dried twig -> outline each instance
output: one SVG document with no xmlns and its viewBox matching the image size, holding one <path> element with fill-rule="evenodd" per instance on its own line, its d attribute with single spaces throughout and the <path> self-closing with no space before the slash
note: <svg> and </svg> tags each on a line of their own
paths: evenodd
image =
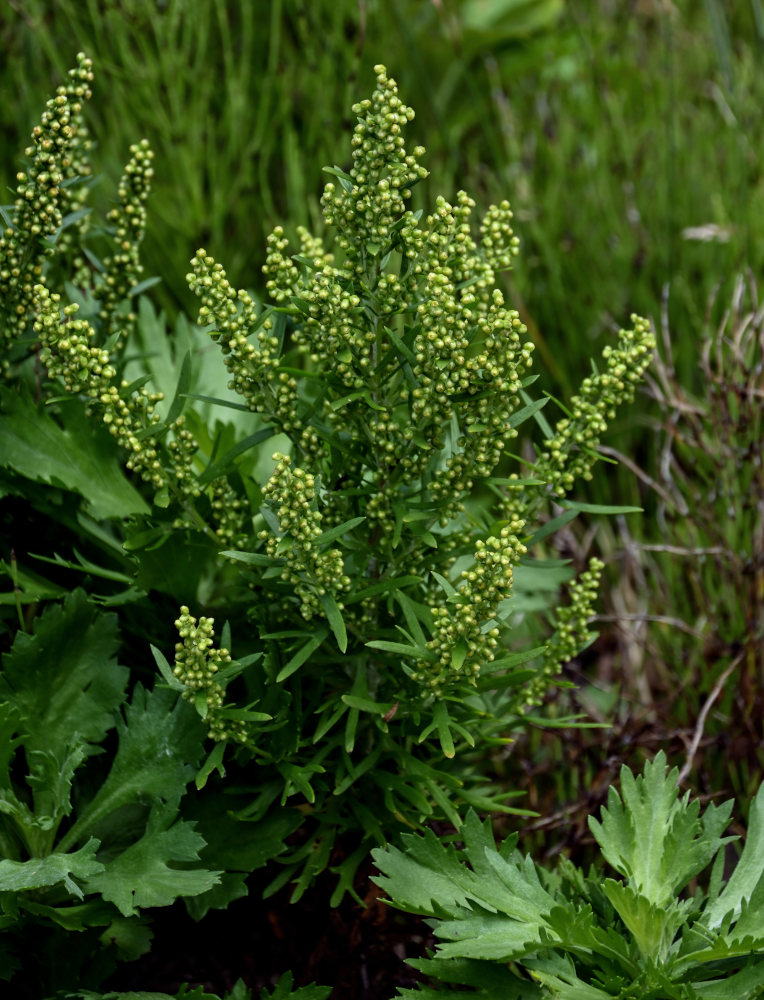
<svg viewBox="0 0 764 1000">
<path fill-rule="evenodd" d="M 718 679 L 707 699 L 698 717 L 691 745 L 685 762 L 678 776 L 677 783 L 681 784 L 689 774 L 693 760 L 702 738 L 705 722 L 711 707 L 720 694 L 727 679 L 743 658 L 745 652 L 741 652 L 728 666 Z"/>
</svg>

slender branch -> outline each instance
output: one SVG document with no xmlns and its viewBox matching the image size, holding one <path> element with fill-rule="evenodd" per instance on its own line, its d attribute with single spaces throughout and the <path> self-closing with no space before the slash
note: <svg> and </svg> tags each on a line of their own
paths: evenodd
<svg viewBox="0 0 764 1000">
<path fill-rule="evenodd" d="M 713 704 L 720 694 L 727 679 L 743 658 L 745 652 L 741 652 L 728 666 L 718 679 L 707 699 L 698 717 L 692 742 L 685 762 L 678 776 L 677 784 L 681 784 L 689 774 L 694 757 L 698 749 L 703 733 L 706 719 Z"/>
</svg>

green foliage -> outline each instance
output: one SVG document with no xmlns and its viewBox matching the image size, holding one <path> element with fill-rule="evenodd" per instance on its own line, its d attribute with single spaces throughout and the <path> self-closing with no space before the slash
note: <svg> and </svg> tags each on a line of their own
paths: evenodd
<svg viewBox="0 0 764 1000">
<path fill-rule="evenodd" d="M 96 73 L 111 101 L 94 107 L 88 116 L 99 142 L 101 168 L 111 177 L 121 168 L 125 149 L 143 135 L 157 154 L 152 224 L 146 240 L 145 259 L 150 273 L 163 275 L 158 294 L 175 309 L 191 300 L 183 281 L 189 246 L 226 245 L 228 262 L 236 281 L 243 281 L 251 265 L 251 245 L 265 237 L 278 220 L 288 217 L 290 225 L 316 225 L 321 220 L 312 172 L 316 164 L 336 160 L 337 124 L 345 122 L 361 67 L 372 65 L 403 44 L 412 57 L 400 63 L 408 93 L 437 94 L 422 108 L 442 187 L 451 188 L 466 165 L 461 143 L 468 133 L 474 146 L 473 110 L 453 82 L 461 72 L 482 80 L 481 57 L 486 49 L 501 43 L 511 61 L 515 47 L 538 61 L 534 40 L 548 38 L 558 22 L 563 0 L 521 0 L 469 3 L 460 12 L 407 0 L 390 4 L 324 3 L 277 0 L 266 8 L 217 0 L 203 5 L 187 0 L 148 5 L 109 0 L 87 3 L 62 0 L 53 7 L 41 0 L 25 0 L 23 9 L 10 5 L 0 20 L 0 39 L 7 57 L 5 83 L 18 94 L 18 103 L 0 109 L 0 127 L 9 144 L 7 159 L 0 151 L 0 174 L 11 169 L 10 150 L 20 145 L 51 85 L 52 75 L 65 76 L 73 39 L 94 57 Z M 109 202 L 107 192 L 95 189 L 99 209 Z M 489 141 L 490 160 L 500 170 L 495 144 Z"/>
<path fill-rule="evenodd" d="M 532 346 L 517 312 L 509 308 L 495 282 L 519 252 L 507 202 L 488 209 L 473 236 L 473 200 L 461 191 L 454 206 L 441 197 L 427 218 L 407 207 L 413 186 L 425 176 L 422 147 L 408 151 L 403 132 L 413 115 L 380 65 L 373 97 L 357 104 L 351 171 L 333 167 L 322 200 L 325 224 L 336 233 L 334 252 L 302 230 L 299 253 L 290 256 L 280 228 L 269 238 L 265 271 L 271 306 L 231 287 L 223 270 L 204 249 L 197 252 L 188 282 L 201 301 L 199 321 L 220 347 L 231 382 L 214 404 L 237 413 L 237 423 L 205 422 L 194 349 L 181 358 L 171 397 L 147 389 L 155 363 L 125 378 L 133 340 L 154 350 L 145 330 L 158 328 L 154 312 L 136 300 L 150 157 L 144 144 L 134 147 L 119 192 L 101 259 L 86 251 L 87 229 L 72 246 L 48 247 L 29 278 L 19 276 L 27 325 L 15 348 L 17 382 L 0 429 L 14 445 L 7 463 L 15 478 L 29 475 L 19 412 L 36 424 L 26 351 L 36 342 L 61 419 L 49 416 L 51 441 L 64 441 L 75 408 L 110 432 L 95 439 L 102 454 L 121 454 L 130 483 L 116 470 L 102 485 L 100 506 L 71 510 L 73 526 L 86 524 L 106 566 L 78 553 L 42 557 L 128 587 L 100 600 L 140 602 L 150 590 L 187 599 L 176 622 L 180 635 L 172 667 L 156 642 L 153 653 L 165 683 L 192 703 L 216 743 L 196 782 L 234 765 L 251 799 L 239 818 L 263 822 L 284 807 L 302 803 L 306 829 L 271 888 L 295 876 L 298 898 L 349 832 L 351 851 L 335 868 L 343 895 L 368 842 L 382 842 L 402 821 L 414 826 L 438 814 L 459 825 L 461 804 L 513 812 L 476 764 L 475 745 L 502 745 L 556 682 L 562 666 L 593 638 L 587 627 L 601 565 L 595 559 L 571 589 L 571 604 L 553 615 L 558 586 L 571 572 L 532 555 L 533 545 L 575 515 L 577 504 L 542 528 L 535 523 L 550 500 L 565 505 L 565 493 L 591 475 L 597 444 L 618 406 L 630 400 L 653 349 L 649 324 L 634 317 L 634 330 L 622 331 L 553 429 L 540 412 L 548 399 L 530 399 Z M 58 219 L 60 191 L 40 187 L 34 159 L 13 210 L 8 247 L 28 246 L 33 257 L 40 243 L 24 212 L 30 189 L 51 219 Z M 496 476 L 522 426 L 533 417 L 545 435 L 527 475 Z M 191 600 L 220 603 L 245 649 L 233 660 L 229 625 L 220 650 L 214 646 L 213 618 L 191 616 Z M 33 475 L 89 498 L 80 457 L 68 468 Z M 524 581 L 530 592 L 541 591 L 547 620 L 518 629 Z M 192 850 L 155 818 L 150 837 L 182 858 Z M 114 806 L 104 790 L 76 820 L 74 831 Z M 47 116 L 35 134 L 35 150 L 46 150 L 55 122 Z M 52 104 L 60 117 L 81 98 L 64 88 Z M 78 158 L 81 133 L 70 131 L 62 156 Z M 124 504 L 142 480 L 144 498 L 124 518 Z M 115 521 L 106 531 L 84 520 L 96 511 Z M 66 267 L 76 270 L 76 284 L 53 290 Z M 260 476 L 265 442 L 282 444 Z M 90 62 L 82 55 L 72 79 L 90 75 Z M 26 593 L 14 585 L 19 610 Z M 99 265 L 84 271 L 82 255 Z"/>
<path fill-rule="evenodd" d="M 98 993 L 88 991 L 66 994 L 70 1000 L 174 1000 L 213 1000 L 252 1000 L 253 995 L 240 979 L 229 992 L 222 997 L 205 991 L 202 987 L 194 989 L 184 987 L 172 997 L 167 993 L 145 992 L 120 992 Z M 263 991 L 260 995 L 263 1000 L 326 1000 L 331 991 L 330 987 L 317 986 L 313 984 L 303 987 L 293 988 L 293 977 L 291 973 L 285 973 L 272 991 Z"/>
<path fill-rule="evenodd" d="M 178 809 L 201 755 L 203 734 L 195 714 L 164 691 L 149 693 L 137 686 L 123 716 L 114 714 L 123 704 L 128 671 L 116 663 L 116 616 L 95 613 L 81 591 L 75 591 L 61 607 L 54 605 L 40 619 L 33 635 L 20 634 L 4 661 L 0 677 L 4 742 L 0 885 L 7 927 L 26 920 L 31 914 L 69 929 L 108 924 L 119 915 L 136 918 L 143 907 L 167 905 L 179 897 L 202 894 L 219 881 L 220 874 L 195 863 L 204 842 L 191 824 L 178 817 Z M 117 747 L 107 772 L 95 779 L 90 761 L 116 721 Z"/>
<path fill-rule="evenodd" d="M 558 395 L 570 395 L 591 354 L 609 341 L 615 322 L 633 312 L 655 316 L 664 286 L 670 284 L 669 311 L 683 381 L 694 378 L 695 337 L 708 297 L 716 286 L 747 265 L 759 273 L 764 259 L 761 154 L 754 141 L 763 94 L 758 65 L 762 35 L 761 0 L 643 3 L 634 8 L 604 0 L 487 0 L 439 3 L 278 0 L 263 10 L 220 0 L 204 4 L 178 0 L 160 4 L 27 0 L 7 6 L 0 21 L 4 87 L 18 96 L 0 109 L 0 126 L 7 140 L 0 155 L 0 173 L 12 178 L 12 162 L 42 102 L 69 65 L 72 37 L 93 54 L 104 100 L 88 109 L 88 119 L 99 143 L 99 166 L 108 177 L 118 177 L 129 145 L 145 135 L 155 151 L 155 191 L 144 257 L 149 273 L 162 275 L 163 305 L 191 307 L 183 278 L 190 247 L 224 248 L 232 284 L 263 289 L 251 272 L 252 248 L 279 220 L 316 229 L 322 224 L 313 175 L 316 163 L 346 163 L 337 129 L 352 130 L 351 106 L 361 67 L 396 58 L 394 73 L 405 93 L 417 96 L 419 140 L 427 147 L 432 182 L 413 196 L 421 208 L 438 193 L 465 187 L 483 203 L 509 196 L 522 223 L 524 252 L 511 279 L 512 292 Z M 645 438 L 620 426 L 622 450 L 633 456 Z M 599 474 L 594 488 L 600 501 L 613 495 L 612 477 Z M 112 192 L 104 182 L 92 192 L 100 209 L 107 205 Z M 622 475 L 618 490 L 628 490 L 629 476 Z"/>
<path fill-rule="evenodd" d="M 117 662 L 116 615 L 98 612 L 79 589 L 36 619 L 33 634 L 19 633 L 0 670 L 0 726 L 3 750 L 0 765 L 0 923 L 11 950 L 3 953 L 0 976 L 11 980 L 19 965 L 12 953 L 25 954 L 32 928 L 89 931 L 91 949 L 99 950 L 98 935 L 88 929 L 109 929 L 104 939 L 118 941 L 122 957 L 135 957 L 147 948 L 151 939 L 146 912 L 185 898 L 198 916 L 244 893 L 244 876 L 278 854 L 294 824 L 289 817 L 274 815 L 265 823 L 244 825 L 235 821 L 211 790 L 203 801 L 191 801 L 192 819 L 183 816 L 187 795 L 204 752 L 204 730 L 195 711 L 174 693 L 157 688 L 150 693 L 137 684 L 129 702 L 125 701 L 129 670 Z M 222 861 L 225 871 L 213 867 Z"/>
<path fill-rule="evenodd" d="M 753 802 L 747 839 L 734 872 L 725 879 L 725 846 L 735 837 L 723 837 L 733 805 L 709 806 L 701 816 L 698 800 L 679 795 L 676 770 L 669 772 L 662 751 L 636 779 L 626 766 L 621 771 L 621 794 L 611 787 L 601 821 L 590 818 L 589 825 L 605 860 L 622 879 L 607 878 L 595 868 L 588 875 L 565 860 L 554 873 L 539 867 L 517 850 L 517 835 L 511 835 L 496 849 L 488 820 L 482 824 L 472 812 L 461 830 L 461 850 L 432 835 L 403 835 L 404 851 L 394 847 L 372 852 L 382 876 L 375 879 L 398 908 L 430 916 L 440 943 L 435 957 L 412 963 L 439 983 L 468 985 L 477 996 L 552 997 L 597 1000 L 607 997 L 673 998 L 678 999 L 760 997 L 764 982 L 764 785 Z M 425 986 L 397 994 L 403 998 L 457 996 L 451 990 Z M 713 865 L 707 890 L 689 891 L 703 870 Z"/>
</svg>

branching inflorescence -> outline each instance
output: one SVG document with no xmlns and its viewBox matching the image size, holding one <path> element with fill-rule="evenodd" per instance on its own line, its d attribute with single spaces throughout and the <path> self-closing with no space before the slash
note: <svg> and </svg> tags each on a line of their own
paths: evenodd
<svg viewBox="0 0 764 1000">
<path fill-rule="evenodd" d="M 350 171 L 333 166 L 321 200 L 327 243 L 299 228 L 296 254 L 280 226 L 269 237 L 264 272 L 268 304 L 230 282 L 222 266 L 204 248 L 196 251 L 187 281 L 200 301 L 198 322 L 219 346 L 236 400 L 201 395 L 194 349 L 181 367 L 172 402 L 145 387 L 149 373 L 125 379 L 131 334 L 146 311 L 135 307 L 143 288 L 140 254 L 153 159 L 146 141 L 133 146 L 105 229 L 86 225 L 87 143 L 78 117 L 92 73 L 84 56 L 36 128 L 12 219 L 0 243 L 6 335 L 17 340 L 14 360 L 27 361 L 36 350 L 51 379 L 109 429 L 135 482 L 152 490 L 153 505 L 125 547 L 143 579 L 154 579 L 140 547 L 166 543 L 170 559 L 190 540 L 202 564 L 179 583 L 201 602 L 230 604 L 248 650 L 240 661 L 214 646 L 213 619 L 181 607 L 173 671 L 160 653 L 156 661 L 167 685 L 193 704 L 216 743 L 203 773 L 209 776 L 233 742 L 237 766 L 255 758 L 266 773 L 248 818 L 265 817 L 273 803 L 299 793 L 312 833 L 284 860 L 286 876 L 300 870 L 298 893 L 329 863 L 342 826 L 385 840 L 388 824 L 445 816 L 458 826 L 460 801 L 488 809 L 510 809 L 468 759 L 455 774 L 444 771 L 445 761 L 481 740 L 502 744 L 548 694 L 564 665 L 591 641 L 589 624 L 602 565 L 596 560 L 570 584 L 567 606 L 553 610 L 565 566 L 538 558 L 537 514 L 590 476 L 600 438 L 619 406 L 631 399 L 654 347 L 649 324 L 635 317 L 584 383 L 554 431 L 538 412 L 548 400 L 531 398 L 533 347 L 525 325 L 498 285 L 519 251 L 509 204 L 503 201 L 475 220 L 475 202 L 464 192 L 436 200 L 430 214 L 410 209 L 413 187 L 426 178 L 422 146 L 408 152 L 403 131 L 414 116 L 381 65 L 372 97 L 357 104 Z M 546 437 L 522 479 L 509 450 L 523 423 L 535 418 Z M 520 635 L 523 578 L 543 582 L 545 619 Z M 239 410 L 237 422 L 207 425 L 191 398 Z M 267 455 L 254 449 L 278 433 L 287 438 L 266 445 L 276 467 L 262 474 Z M 342 862 L 342 885 L 350 886 L 357 851 Z M 383 823 L 364 804 L 367 793 L 386 810 Z M 109 246 L 100 260 L 90 247 Z M 426 740 L 436 731 L 439 750 Z"/>
<path fill-rule="evenodd" d="M 24 152 L 30 162 L 27 170 L 17 173 L 18 185 L 10 223 L 0 235 L 0 280 L 3 293 L 0 297 L 0 329 L 6 348 L 26 331 L 29 315 L 33 314 L 34 286 L 44 280 L 43 267 L 45 260 L 57 253 L 54 240 L 64 224 L 65 216 L 78 208 L 80 195 L 72 182 L 88 175 L 90 171 L 86 156 L 88 141 L 81 113 L 83 102 L 91 97 L 92 61 L 80 52 L 76 68 L 70 71 L 68 82 L 58 88 L 55 97 L 48 101 L 40 122 L 32 132 L 32 144 Z"/>
<path fill-rule="evenodd" d="M 291 468 L 291 458 L 276 452 L 273 457 L 277 465 L 263 492 L 266 501 L 278 520 L 281 537 L 264 530 L 259 536 L 266 541 L 266 553 L 273 558 L 283 557 L 282 579 L 292 586 L 300 601 L 301 614 L 307 620 L 322 614 L 320 598 L 327 593 L 338 595 L 350 586 L 350 579 L 344 572 L 342 552 L 336 548 L 320 548 L 318 542 L 322 533 L 320 512 L 317 506 L 314 476 L 298 468 Z"/>
<path fill-rule="evenodd" d="M 436 696 L 451 682 L 475 681 L 500 644 L 499 604 L 512 594 L 513 568 L 527 551 L 522 536 L 526 522 L 545 495 L 562 496 L 580 479 L 589 478 L 598 441 L 616 407 L 631 398 L 654 346 L 649 324 L 635 317 L 633 330 L 621 332 L 617 346 L 605 350 L 605 370 L 586 379 L 567 416 L 539 452 L 533 491 L 517 476 L 498 505 L 503 527 L 485 538 L 465 519 L 464 500 L 495 471 L 526 412 L 520 415 L 534 350 L 517 312 L 507 306 L 497 283 L 498 272 L 509 267 L 519 248 L 508 202 L 490 208 L 479 225 L 480 243 L 472 236 L 473 199 L 460 191 L 453 206 L 441 197 L 426 220 L 408 208 L 412 187 L 426 176 L 421 146 L 407 153 L 402 131 L 414 113 L 399 101 L 396 84 L 379 65 L 374 95 L 357 104 L 350 173 L 334 167 L 322 198 L 325 223 L 335 234 L 336 254 L 301 229 L 299 254 L 288 256 L 288 241 L 279 227 L 270 238 L 264 272 L 273 306 L 259 309 L 248 292 L 233 290 L 222 268 L 203 249 L 195 256 L 189 282 L 202 301 L 198 322 L 213 325 L 212 336 L 221 343 L 234 388 L 251 408 L 292 439 L 297 466 L 292 470 L 282 456 L 263 496 L 277 511 L 281 534 L 261 531 L 268 555 L 282 560 L 282 580 L 293 585 L 306 620 L 322 612 L 305 588 L 343 583 L 341 550 L 318 553 L 310 547 L 310 533 L 318 533 L 316 501 L 306 486 L 319 472 L 326 487 L 320 516 L 329 528 L 358 513 L 366 519 L 364 534 L 373 541 L 367 558 L 351 557 L 354 571 L 369 582 L 402 566 L 424 577 L 432 635 L 409 675 Z M 574 636 L 584 640 L 583 605 L 575 589 L 576 629 L 563 616 L 529 699 L 536 700 L 564 658 L 574 655 Z M 447 600 L 429 573 L 436 566 L 447 578 L 456 557 L 472 549 L 475 562 L 455 582 L 456 593 Z M 380 618 L 367 600 L 350 611 L 361 631 Z M 307 359 L 302 373 L 282 359 L 290 345 Z M 577 585 L 589 596 L 595 567 Z"/>
<path fill-rule="evenodd" d="M 181 641 L 176 644 L 173 674 L 184 687 L 183 696 L 186 700 L 193 700 L 198 706 L 203 703 L 202 712 L 208 727 L 209 737 L 217 741 L 232 740 L 236 742 L 245 742 L 247 735 L 246 722 L 226 718 L 222 713 L 225 689 L 218 681 L 219 671 L 231 662 L 231 655 L 227 649 L 214 647 L 214 618 L 202 617 L 198 620 L 190 615 L 188 607 L 183 606 L 175 623 Z"/>
</svg>

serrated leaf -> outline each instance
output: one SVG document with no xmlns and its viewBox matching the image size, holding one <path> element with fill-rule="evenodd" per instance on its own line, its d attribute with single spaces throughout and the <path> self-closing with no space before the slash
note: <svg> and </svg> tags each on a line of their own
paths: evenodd
<svg viewBox="0 0 764 1000">
<path fill-rule="evenodd" d="M 291 972 L 287 972 L 280 979 L 278 984 L 272 992 L 263 989 L 261 996 L 265 1000 L 326 1000 L 332 991 L 331 987 L 312 984 L 295 989 L 293 976 Z"/>
<path fill-rule="evenodd" d="M 114 903 L 125 917 L 133 916 L 142 908 L 171 905 L 178 897 L 197 895 L 208 890 L 219 881 L 220 872 L 204 870 L 200 867 L 179 869 L 170 866 L 174 863 L 188 864 L 199 860 L 199 852 L 205 845 L 205 840 L 194 830 L 194 824 L 181 820 L 173 821 L 176 809 L 154 808 L 150 814 L 145 834 L 135 843 L 108 862 L 101 872 L 88 879 L 86 890 L 100 894 L 105 900 Z"/>
<path fill-rule="evenodd" d="M 748 899 L 764 874 L 764 785 L 762 783 L 750 806 L 748 833 L 742 853 L 734 872 L 718 897 L 708 908 L 704 915 L 704 922 L 708 927 L 715 928 L 721 924 L 726 914 L 732 912 L 735 916 L 739 915 L 743 900 Z"/>
<path fill-rule="evenodd" d="M 72 812 L 71 794 L 72 782 L 75 773 L 86 758 L 84 745 L 79 741 L 61 756 L 53 751 L 27 750 L 26 754 L 29 770 L 26 780 L 33 791 L 33 809 L 35 825 L 45 831 L 50 830 L 54 835 L 62 818 Z"/>
<path fill-rule="evenodd" d="M 34 621 L 34 634 L 18 633 L 11 651 L 3 657 L 3 668 L 0 677 L 0 696 L 15 708 L 24 724 L 24 742 L 27 752 L 40 751 L 66 755 L 77 734 L 85 742 L 98 743 L 114 724 L 113 712 L 122 701 L 128 676 L 128 670 L 117 665 L 114 655 L 117 645 L 117 617 L 112 614 L 103 614 L 89 604 L 83 590 L 77 590 L 67 597 L 63 605 L 51 605 Z"/>
<path fill-rule="evenodd" d="M 91 838 L 79 851 L 68 853 L 59 852 L 21 862 L 8 859 L 0 860 L 0 892 L 8 892 L 15 893 L 52 887 L 60 884 L 73 896 L 82 899 L 84 894 L 76 880 L 85 881 L 103 871 L 104 867 L 95 857 L 100 842 Z"/>
<path fill-rule="evenodd" d="M 177 802 L 188 784 L 194 778 L 203 749 L 204 729 L 193 708 L 173 692 L 159 688 L 149 693 L 138 684 L 131 701 L 117 723 L 119 742 L 113 763 L 106 779 L 94 797 L 80 812 L 76 822 L 62 839 L 60 846 L 69 847 L 81 840 L 118 809 L 129 804 L 154 799 L 166 802 Z"/>
<path fill-rule="evenodd" d="M 753 1000 L 760 997 L 764 986 L 764 962 L 759 961 L 751 964 L 723 980 L 696 982 L 692 984 L 694 991 L 700 1000 Z"/>
<path fill-rule="evenodd" d="M 602 889 L 632 935 L 644 959 L 652 958 L 661 963 L 665 961 L 671 944 L 677 931 L 685 920 L 687 907 L 692 903 L 688 900 L 681 904 L 674 900 L 670 905 L 656 906 L 644 895 L 640 894 L 630 886 L 611 879 L 605 879 L 602 883 Z"/>
<path fill-rule="evenodd" d="M 108 433 L 84 415 L 84 410 L 77 405 L 62 408 L 59 425 L 43 408 L 37 408 L 30 399 L 5 390 L 0 393 L 3 412 L 0 416 L 0 466 L 11 469 L 33 481 L 59 485 L 80 495 L 95 518 L 125 518 L 135 514 L 149 514 L 149 507 L 125 476 L 113 440 Z"/>
<path fill-rule="evenodd" d="M 731 803 L 719 809 L 710 805 L 701 824 L 698 801 L 689 802 L 689 792 L 680 801 L 676 781 L 677 769 L 668 774 L 665 754 L 660 750 L 654 761 L 646 763 L 643 773 L 635 779 L 628 767 L 621 768 L 621 796 L 613 787 L 609 789 L 607 807 L 602 809 L 602 823 L 590 816 L 589 824 L 606 860 L 618 871 L 627 877 L 633 889 L 660 910 L 671 902 L 675 894 L 707 865 L 725 841 L 718 836 L 730 817 Z"/>
</svg>

